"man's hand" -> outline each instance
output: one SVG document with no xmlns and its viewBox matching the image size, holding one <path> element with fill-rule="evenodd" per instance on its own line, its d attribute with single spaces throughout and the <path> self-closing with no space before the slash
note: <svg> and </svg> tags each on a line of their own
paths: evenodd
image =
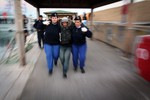
<svg viewBox="0 0 150 100">
<path fill-rule="evenodd" d="M 50 21 L 44 21 L 43 24 L 45 25 L 49 25 L 50 23 Z"/>
</svg>

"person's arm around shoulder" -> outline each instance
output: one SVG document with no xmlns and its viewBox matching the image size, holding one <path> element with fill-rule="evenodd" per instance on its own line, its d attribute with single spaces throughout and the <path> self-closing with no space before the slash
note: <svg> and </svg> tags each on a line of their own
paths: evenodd
<svg viewBox="0 0 150 100">
<path fill-rule="evenodd" d="M 86 35 L 88 38 L 92 38 L 93 33 L 88 29 L 88 30 L 86 34 Z"/>
<path fill-rule="evenodd" d="M 81 30 L 83 33 L 84 35 L 85 33 L 88 38 L 92 38 L 92 33 L 86 26 L 82 24 L 81 27 L 82 27 Z"/>
</svg>

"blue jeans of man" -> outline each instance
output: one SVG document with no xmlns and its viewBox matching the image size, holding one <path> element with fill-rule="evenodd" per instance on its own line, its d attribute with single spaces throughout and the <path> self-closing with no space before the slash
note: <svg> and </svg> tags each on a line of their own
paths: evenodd
<svg viewBox="0 0 150 100">
<path fill-rule="evenodd" d="M 69 64 L 70 56 L 71 51 L 71 47 L 61 46 L 60 47 L 60 58 L 63 68 L 63 73 L 67 73 Z"/>
</svg>

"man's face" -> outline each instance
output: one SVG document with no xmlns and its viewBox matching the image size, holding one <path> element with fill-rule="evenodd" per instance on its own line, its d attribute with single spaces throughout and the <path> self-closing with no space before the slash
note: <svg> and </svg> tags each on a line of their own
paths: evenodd
<svg viewBox="0 0 150 100">
<path fill-rule="evenodd" d="M 53 17 L 51 18 L 52 22 L 53 23 L 57 23 L 58 19 L 57 17 Z"/>
<path fill-rule="evenodd" d="M 67 24 L 67 22 L 64 22 L 62 23 L 63 27 L 67 27 L 68 22 Z"/>
<path fill-rule="evenodd" d="M 77 27 L 81 26 L 81 24 L 80 20 L 75 20 L 75 26 Z"/>
<path fill-rule="evenodd" d="M 42 20 L 44 18 L 40 17 L 39 16 L 39 20 Z"/>
</svg>

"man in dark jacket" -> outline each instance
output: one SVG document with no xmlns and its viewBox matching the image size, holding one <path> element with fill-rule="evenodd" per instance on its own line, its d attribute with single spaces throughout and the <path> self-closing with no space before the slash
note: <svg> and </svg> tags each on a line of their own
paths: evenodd
<svg viewBox="0 0 150 100">
<path fill-rule="evenodd" d="M 71 19 L 70 21 L 67 17 L 63 17 L 61 21 L 60 22 L 61 27 L 60 40 L 60 58 L 63 68 L 63 77 L 66 78 L 67 78 L 67 73 L 69 64 L 71 49 L 71 44 L 72 46 L 71 41 L 71 26 L 72 24 Z"/>
<path fill-rule="evenodd" d="M 34 26 L 35 29 L 36 27 L 37 32 L 37 36 L 38 40 L 39 48 L 43 48 L 41 45 L 41 41 L 42 41 L 44 47 L 44 33 L 45 25 L 43 23 L 43 16 L 41 14 L 39 17 L 39 21 L 38 19 L 33 26 Z"/>
<path fill-rule="evenodd" d="M 49 74 L 51 75 L 53 71 L 53 63 L 54 61 L 55 65 L 57 65 L 57 61 L 59 56 L 60 47 L 59 43 L 60 44 L 59 38 L 59 34 L 61 30 L 60 26 L 58 22 L 58 18 L 57 13 L 52 13 L 51 18 L 51 23 L 48 25 L 47 26 L 45 30 L 44 40 L 45 44 L 44 42 L 44 48 L 46 55 L 47 62 L 49 70 Z"/>
<path fill-rule="evenodd" d="M 75 20 L 75 25 L 72 30 L 72 50 L 73 58 L 74 70 L 77 71 L 78 65 L 78 58 L 80 62 L 80 68 L 82 73 L 85 73 L 84 66 L 85 66 L 86 52 L 87 50 L 86 37 L 91 38 L 92 36 L 92 32 L 80 22 L 83 22 L 81 21 L 81 17 L 80 16 L 76 16 L 74 20 Z"/>
</svg>

